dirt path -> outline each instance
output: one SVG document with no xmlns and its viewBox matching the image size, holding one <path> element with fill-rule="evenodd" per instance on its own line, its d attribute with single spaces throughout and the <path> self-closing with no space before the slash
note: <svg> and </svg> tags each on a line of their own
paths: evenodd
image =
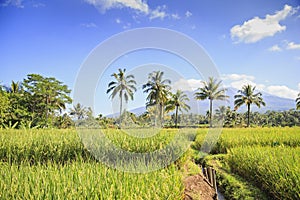
<svg viewBox="0 0 300 200">
<path fill-rule="evenodd" d="M 213 200 L 216 198 L 216 194 L 214 189 L 208 184 L 200 174 L 191 176 L 185 178 L 184 182 L 185 188 L 185 196 L 184 200 Z"/>
</svg>

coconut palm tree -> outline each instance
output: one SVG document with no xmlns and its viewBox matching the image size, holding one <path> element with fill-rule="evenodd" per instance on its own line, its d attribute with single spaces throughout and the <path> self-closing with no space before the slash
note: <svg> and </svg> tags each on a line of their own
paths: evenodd
<svg viewBox="0 0 300 200">
<path fill-rule="evenodd" d="M 176 93 L 171 95 L 171 99 L 167 102 L 166 109 L 167 112 L 175 109 L 175 127 L 177 127 L 178 119 L 178 111 L 183 112 L 183 110 L 188 111 L 190 108 L 190 106 L 186 104 L 186 101 L 189 101 L 189 99 L 186 94 L 182 91 L 181 90 L 177 90 Z"/>
<path fill-rule="evenodd" d="M 242 90 L 238 90 L 238 94 L 234 96 L 235 100 L 234 102 L 235 108 L 236 111 L 240 106 L 242 106 L 244 103 L 247 107 L 247 125 L 249 128 L 250 124 L 250 108 L 251 104 L 255 104 L 259 109 L 261 105 L 265 106 L 266 105 L 264 101 L 263 100 L 262 95 L 260 92 L 256 93 L 255 92 L 256 87 L 249 84 L 248 85 L 244 85 L 242 88 Z"/>
<path fill-rule="evenodd" d="M 143 88 L 145 93 L 149 93 L 146 100 L 147 100 L 146 106 L 149 107 L 149 106 L 153 106 L 155 105 L 158 112 L 159 120 L 162 126 L 162 122 L 164 113 L 164 107 L 166 102 L 167 102 L 171 87 L 170 88 L 171 81 L 168 79 L 163 79 L 164 72 L 160 71 L 154 71 L 148 75 L 148 82 L 142 86 L 142 90 Z M 155 118 L 155 126 L 157 126 L 157 115 Z"/>
<path fill-rule="evenodd" d="M 218 80 L 212 77 L 209 77 L 208 81 L 202 81 L 203 87 L 198 88 L 198 92 L 195 93 L 195 99 L 198 100 L 203 100 L 208 99 L 210 104 L 209 111 L 209 115 L 210 127 L 212 127 L 212 118 L 213 104 L 213 100 L 225 100 L 230 97 L 225 95 L 226 89 L 222 88 L 221 89 L 221 85 L 222 81 L 218 81 Z"/>
<path fill-rule="evenodd" d="M 78 103 L 74 106 L 72 106 L 74 107 L 70 109 L 70 115 L 75 116 L 76 116 L 78 120 L 83 119 L 85 116 L 87 112 L 86 107 L 85 107 L 79 103 Z"/>
<path fill-rule="evenodd" d="M 299 110 L 300 110 L 300 92 L 298 95 L 298 98 L 296 98 L 296 109 Z"/>
<path fill-rule="evenodd" d="M 123 110 L 122 105 L 123 107 L 123 97 L 126 103 L 127 103 L 129 99 L 133 100 L 133 95 L 136 90 L 136 82 L 133 75 L 126 75 L 126 69 L 118 69 L 119 72 L 117 73 L 112 73 L 114 74 L 110 75 L 116 79 L 108 84 L 108 88 L 106 93 L 111 93 L 110 98 L 114 99 L 117 93 L 120 99 L 120 114 L 119 112 L 120 120 L 120 125 L 121 123 L 121 118 Z"/>
</svg>

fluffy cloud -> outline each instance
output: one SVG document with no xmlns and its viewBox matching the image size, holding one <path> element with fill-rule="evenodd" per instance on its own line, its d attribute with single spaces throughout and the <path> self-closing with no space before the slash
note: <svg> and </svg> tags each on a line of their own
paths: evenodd
<svg viewBox="0 0 300 200">
<path fill-rule="evenodd" d="M 270 15 L 268 14 L 262 19 L 258 17 L 254 17 L 254 18 L 244 22 L 242 25 L 237 25 L 231 28 L 230 33 L 231 31 L 231 36 L 233 39 L 237 38 L 238 42 L 253 43 L 254 43 L 266 37 L 270 37 L 274 35 L 279 32 L 286 30 L 286 26 L 283 26 L 278 23 L 283 20 L 288 16 L 295 13 L 295 9 L 288 5 L 285 5 L 282 11 L 277 11 L 274 15 Z"/>
<path fill-rule="evenodd" d="M 192 14 L 190 11 L 186 11 L 185 15 L 187 19 L 188 18 L 192 16 Z"/>
<path fill-rule="evenodd" d="M 171 15 L 166 12 L 166 5 L 156 7 L 156 9 L 150 9 L 150 8 L 145 0 L 83 0 L 88 3 L 92 5 L 98 9 L 101 13 L 103 13 L 107 10 L 115 8 L 119 8 L 119 9 L 127 7 L 132 9 L 140 13 L 144 14 L 148 16 L 150 20 L 156 19 L 158 18 L 162 20 L 166 17 L 170 17 L 174 19 L 180 19 L 179 15 L 177 14 L 173 14 Z"/>
<path fill-rule="evenodd" d="M 175 90 L 190 91 L 194 91 L 198 88 L 202 86 L 203 86 L 202 81 L 203 80 L 191 79 L 180 79 L 174 83 L 172 87 Z"/>
<path fill-rule="evenodd" d="M 258 84 L 254 82 L 255 78 L 256 77 L 248 75 L 242 74 L 225 74 L 221 76 L 222 80 L 226 83 L 226 86 L 232 87 L 236 89 L 241 89 L 242 86 L 245 85 L 249 84 L 255 86 L 256 86 L 257 89 L 262 91 L 265 87 L 265 85 L 263 84 Z"/>
<path fill-rule="evenodd" d="M 300 44 L 296 44 L 293 42 L 289 42 L 287 45 L 287 49 L 300 49 Z"/>
<path fill-rule="evenodd" d="M 4 1 L 4 3 L 1 3 L 0 6 L 6 7 L 7 6 L 14 6 L 18 8 L 24 8 L 24 5 L 22 4 L 23 2 L 23 0 L 8 0 Z"/>
<path fill-rule="evenodd" d="M 278 45 L 274 45 L 267 50 L 271 51 L 282 51 L 282 50 Z"/>
<path fill-rule="evenodd" d="M 164 6 L 158 6 L 155 10 L 151 11 L 150 17 L 149 19 L 151 20 L 156 18 L 160 18 L 161 20 L 165 18 L 167 15 L 165 11 L 164 11 L 166 8 L 165 4 Z"/>
<path fill-rule="evenodd" d="M 145 1 L 141 0 L 86 0 L 84 1 L 96 7 L 97 8 L 102 12 L 104 12 L 112 8 L 120 8 L 127 7 L 135 10 L 142 13 L 148 14 L 149 12 L 149 7 L 147 3 Z"/>
<path fill-rule="evenodd" d="M 298 91 L 291 89 L 284 85 L 275 85 L 273 86 L 268 86 L 265 91 L 273 95 L 274 95 L 285 98 L 295 99 L 297 97 Z"/>
</svg>

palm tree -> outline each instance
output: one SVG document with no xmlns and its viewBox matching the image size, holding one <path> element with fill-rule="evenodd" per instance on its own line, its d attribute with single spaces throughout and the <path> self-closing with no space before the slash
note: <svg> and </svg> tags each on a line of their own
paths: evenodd
<svg viewBox="0 0 300 200">
<path fill-rule="evenodd" d="M 5 88 L 8 93 L 17 93 L 21 92 L 22 88 L 22 86 L 20 82 L 18 82 L 12 81 L 11 85 L 7 87 L 6 85 Z"/>
<path fill-rule="evenodd" d="M 238 90 L 238 93 L 241 93 L 234 96 L 235 100 L 234 102 L 235 108 L 236 111 L 241 105 L 246 104 L 247 108 L 247 125 L 249 128 L 250 124 L 250 105 L 254 103 L 259 109 L 261 105 L 265 106 L 266 105 L 264 101 L 263 100 L 261 92 L 255 93 L 254 92 L 256 88 L 254 85 L 254 87 L 249 84 L 248 85 L 244 85 L 242 88 L 242 90 Z"/>
<path fill-rule="evenodd" d="M 76 116 L 78 120 L 83 119 L 87 112 L 86 108 L 82 105 L 79 103 L 78 103 L 74 106 L 72 106 L 74 107 L 70 109 L 70 115 L 75 116 Z"/>
<path fill-rule="evenodd" d="M 296 109 L 299 110 L 300 110 L 300 92 L 298 95 L 298 98 L 296 98 Z"/>
<path fill-rule="evenodd" d="M 191 107 L 184 102 L 189 101 L 189 99 L 185 93 L 180 90 L 177 90 L 176 93 L 171 95 L 171 99 L 167 102 L 166 109 L 167 112 L 175 109 L 175 127 L 177 127 L 178 119 L 178 111 L 182 112 L 183 110 L 188 111 L 190 108 Z"/>
<path fill-rule="evenodd" d="M 132 101 L 133 99 L 133 95 L 136 90 L 136 82 L 133 75 L 125 75 L 126 69 L 118 69 L 119 72 L 117 73 L 113 73 L 111 76 L 115 78 L 115 81 L 111 81 L 108 85 L 108 88 L 106 93 L 110 93 L 111 92 L 110 98 L 114 99 L 117 93 L 120 99 L 120 114 L 119 112 L 120 120 L 120 125 L 121 123 L 121 119 L 123 108 L 122 109 L 123 98 L 124 98 L 126 103 L 128 102 L 129 98 L 129 96 Z"/>
<path fill-rule="evenodd" d="M 228 107 L 224 106 L 220 106 L 219 108 L 215 109 L 216 116 L 218 120 L 224 120 L 226 117 L 226 115 L 228 111 L 229 110 L 231 109 L 227 106 Z"/>
<path fill-rule="evenodd" d="M 159 120 L 162 126 L 162 121 L 164 113 L 164 107 L 166 102 L 167 102 L 171 87 L 170 88 L 171 81 L 168 79 L 163 79 L 164 72 L 158 71 L 154 71 L 148 75 L 148 82 L 141 87 L 143 88 L 145 93 L 149 93 L 147 97 L 147 101 L 146 105 L 147 107 L 156 105 L 156 109 L 158 112 Z M 157 126 L 157 121 L 155 116 L 155 126 Z"/>
<path fill-rule="evenodd" d="M 230 97 L 225 95 L 226 89 L 220 89 L 222 81 L 218 81 L 212 77 L 209 77 L 208 82 L 202 81 L 203 87 L 198 88 L 199 92 L 196 92 L 195 95 L 195 99 L 198 100 L 203 100 L 208 99 L 210 104 L 209 113 L 209 115 L 210 127 L 212 127 L 212 118 L 213 104 L 213 100 L 225 100 Z"/>
</svg>

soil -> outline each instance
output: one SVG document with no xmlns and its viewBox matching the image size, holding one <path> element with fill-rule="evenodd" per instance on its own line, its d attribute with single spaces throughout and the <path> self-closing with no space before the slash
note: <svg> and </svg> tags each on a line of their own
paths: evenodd
<svg viewBox="0 0 300 200">
<path fill-rule="evenodd" d="M 206 181 L 202 175 L 198 174 L 197 175 L 189 176 L 185 178 L 184 182 L 185 188 L 185 193 L 184 191 L 185 196 L 184 200 L 212 200 L 216 199 L 216 195 L 215 191 Z"/>
</svg>

